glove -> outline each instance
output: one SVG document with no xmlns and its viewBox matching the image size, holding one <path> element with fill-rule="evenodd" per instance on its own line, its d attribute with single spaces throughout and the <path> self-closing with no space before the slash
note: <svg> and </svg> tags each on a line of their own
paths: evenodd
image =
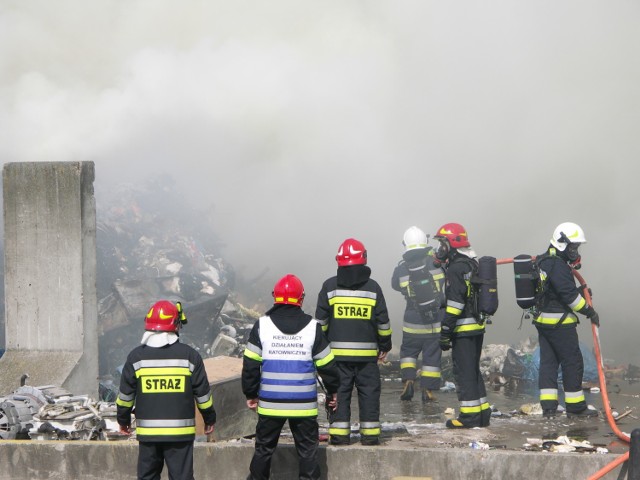
<svg viewBox="0 0 640 480">
<path fill-rule="evenodd" d="M 586 305 L 581 311 L 581 313 L 582 313 L 588 317 L 591 321 L 591 323 L 599 327 L 600 325 L 599 320 L 599 316 L 595 310 L 590 305 Z"/>
<path fill-rule="evenodd" d="M 450 335 L 443 335 L 441 334 L 439 342 L 440 347 L 442 351 L 447 351 L 451 349 L 452 344 Z"/>
</svg>

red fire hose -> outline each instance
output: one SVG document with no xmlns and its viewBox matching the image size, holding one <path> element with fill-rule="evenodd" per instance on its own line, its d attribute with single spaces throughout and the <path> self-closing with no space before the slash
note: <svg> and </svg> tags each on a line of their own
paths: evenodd
<svg viewBox="0 0 640 480">
<path fill-rule="evenodd" d="M 619 429 L 612 414 L 607 391 L 603 360 L 601 352 L 599 336 L 599 329 L 595 324 L 591 324 L 594 343 L 595 356 L 597 361 L 598 371 L 598 375 L 603 406 L 609 426 L 618 437 L 626 443 L 630 443 L 630 437 Z M 629 459 L 629 452 L 626 452 L 615 460 L 604 467 L 593 475 L 588 478 L 588 480 L 595 480 L 599 479 Z M 583 294 L 588 304 L 592 305 L 591 295 L 584 279 L 575 269 L 572 269 L 574 277 L 579 281 Z M 510 259 L 499 259 L 495 262 L 499 265 L 513 263 L 513 258 Z"/>
</svg>

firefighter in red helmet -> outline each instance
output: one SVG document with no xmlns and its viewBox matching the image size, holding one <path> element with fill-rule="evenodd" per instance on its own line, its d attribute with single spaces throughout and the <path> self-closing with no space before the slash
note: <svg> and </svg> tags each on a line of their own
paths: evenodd
<svg viewBox="0 0 640 480">
<path fill-rule="evenodd" d="M 338 265 L 337 274 L 324 282 L 318 295 L 316 316 L 327 333 L 340 373 L 340 385 L 337 398 L 338 406 L 330 421 L 330 443 L 334 445 L 350 444 L 350 408 L 354 384 L 358 392 L 361 442 L 365 445 L 378 445 L 380 434 L 380 401 L 381 385 L 378 360 L 383 361 L 391 347 L 391 328 L 386 303 L 382 290 L 377 282 L 370 278 L 371 270 L 367 265 L 367 252 L 362 242 L 350 237 L 340 245 L 336 259 Z"/>
<path fill-rule="evenodd" d="M 338 383 L 338 373 L 330 346 L 318 322 L 300 308 L 305 297 L 303 283 L 295 275 L 287 274 L 276 283 L 273 290 L 274 305 L 255 324 L 251 330 L 243 357 L 242 388 L 247 400 L 247 407 L 258 411 L 258 422 L 256 428 L 255 451 L 250 464 L 249 480 L 265 480 L 269 478 L 271 462 L 282 429 L 287 420 L 293 436 L 299 460 L 299 478 L 318 479 L 321 475 L 317 454 L 319 439 L 318 433 L 316 372 L 320 375 L 329 395 L 326 400 L 328 408 L 335 408 Z"/>
<path fill-rule="evenodd" d="M 178 332 L 187 319 L 180 302 L 174 303 L 162 299 L 152 306 L 145 317 L 145 331 L 140 345 L 129 353 L 124 365 L 117 401 L 117 419 L 122 433 L 130 434 L 132 408 L 135 404 L 136 434 L 139 445 L 137 470 L 138 478 L 159 478 L 165 462 L 171 479 L 193 480 L 193 445 L 195 438 L 195 404 L 203 417 L 206 434 L 212 433 L 216 419 L 209 383 L 201 356 L 195 349 L 179 342 Z"/>
<path fill-rule="evenodd" d="M 471 281 L 478 269 L 477 255 L 471 247 L 466 229 L 458 223 L 448 223 L 439 228 L 434 238 L 441 242 L 435 255 L 446 270 L 446 307 L 440 335 L 440 346 L 443 351 L 452 350 L 453 368 L 458 398 L 460 405 L 458 418 L 446 421 L 447 428 L 461 428 L 488 427 L 490 423 L 491 411 L 486 395 L 486 389 L 480 369 L 480 360 L 485 330 L 485 325 L 477 311 L 475 298 L 477 294 L 476 287 Z"/>
</svg>

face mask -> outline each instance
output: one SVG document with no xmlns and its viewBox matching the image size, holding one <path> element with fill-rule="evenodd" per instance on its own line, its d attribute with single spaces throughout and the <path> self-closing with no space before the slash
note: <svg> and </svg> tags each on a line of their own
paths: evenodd
<svg viewBox="0 0 640 480">
<path fill-rule="evenodd" d="M 447 258 L 449 253 L 449 245 L 447 241 L 440 241 L 440 246 L 436 249 L 435 254 L 436 259 L 440 261 L 440 262 L 444 262 Z"/>
<path fill-rule="evenodd" d="M 578 250 L 580 245 L 579 243 L 572 243 L 567 246 L 566 251 L 566 255 L 570 263 L 573 263 L 580 259 L 580 255 Z"/>
</svg>

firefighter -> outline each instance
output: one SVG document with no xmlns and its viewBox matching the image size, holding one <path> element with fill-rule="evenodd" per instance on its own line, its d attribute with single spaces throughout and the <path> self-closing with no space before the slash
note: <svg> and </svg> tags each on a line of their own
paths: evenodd
<svg viewBox="0 0 640 480">
<path fill-rule="evenodd" d="M 349 237 L 340 245 L 336 259 L 338 265 L 337 274 L 324 282 L 318 295 L 316 315 L 328 336 L 340 375 L 340 384 L 337 397 L 338 408 L 331 417 L 329 432 L 331 445 L 345 445 L 350 443 L 351 396 L 355 384 L 358 396 L 361 441 L 362 445 L 378 445 L 380 441 L 380 403 L 381 383 L 378 361 L 384 361 L 391 346 L 391 328 L 384 295 L 378 283 L 370 278 L 371 270 L 367 265 L 367 252 L 362 242 Z"/>
<path fill-rule="evenodd" d="M 440 228 L 434 237 L 441 243 L 434 256 L 446 267 L 446 308 L 440 335 L 440 346 L 443 351 L 452 350 L 453 371 L 457 389 L 457 394 L 460 405 L 458 418 L 447 420 L 446 426 L 453 429 L 462 428 L 488 427 L 490 423 L 491 411 L 486 395 L 486 389 L 480 370 L 480 360 L 485 330 L 485 326 L 476 308 L 477 291 L 471 280 L 478 268 L 477 256 L 471 247 L 465 227 L 457 223 L 447 223 Z"/>
<path fill-rule="evenodd" d="M 439 390 L 441 383 L 441 358 L 442 352 L 439 346 L 441 323 L 444 313 L 444 270 L 439 266 L 434 265 L 433 250 L 428 244 L 428 236 L 415 225 L 404 231 L 403 242 L 405 249 L 403 258 L 393 271 L 391 283 L 393 289 L 402 293 L 406 301 L 403 325 L 403 336 L 400 357 L 401 372 L 403 388 L 400 398 L 405 401 L 412 400 L 414 393 L 414 383 L 416 379 L 418 357 L 422 352 L 422 364 L 420 374 L 420 383 L 423 402 L 435 401 L 434 390 Z"/>
<path fill-rule="evenodd" d="M 171 479 L 184 480 L 193 480 L 193 446 L 196 431 L 195 416 L 195 404 L 202 415 L 205 425 L 204 434 L 213 433 L 216 417 L 209 383 L 202 359 L 199 353 L 191 347 L 179 342 L 179 330 L 187 320 L 180 304 L 161 299 L 151 307 L 145 318 L 145 331 L 140 345 L 130 352 L 124 365 L 117 401 L 117 419 L 121 433 L 130 434 L 132 408 L 135 404 L 136 434 L 139 445 L 137 471 L 138 479 L 159 479 L 165 462 Z"/>
<path fill-rule="evenodd" d="M 302 282 L 295 275 L 287 274 L 275 284 L 273 291 L 274 305 L 256 322 L 251 331 L 243 357 L 242 388 L 247 400 L 247 407 L 258 411 L 258 422 L 256 428 L 255 451 L 250 464 L 249 480 L 269 479 L 272 457 L 277 445 L 281 430 L 287 420 L 293 436 L 299 460 L 299 479 L 319 479 L 321 474 L 317 456 L 319 441 L 316 376 L 316 371 L 320 376 L 329 396 L 326 400 L 329 409 L 335 409 L 338 384 L 338 372 L 330 346 L 318 322 L 302 310 L 304 291 Z"/>
<path fill-rule="evenodd" d="M 575 313 L 577 312 L 589 318 L 593 324 L 599 326 L 599 316 L 587 302 L 576 286 L 572 270 L 580 266 L 579 248 L 586 240 L 582 228 L 574 223 L 566 222 L 560 224 L 554 231 L 547 251 L 536 258 L 541 284 L 541 292 L 538 307 L 538 313 L 533 322 L 538 332 L 540 351 L 539 385 L 540 391 L 540 400 L 544 417 L 552 417 L 556 415 L 558 404 L 558 367 L 561 367 L 567 417 L 593 417 L 599 415 L 596 409 L 588 408 L 582 388 L 583 358 L 580 350 L 577 329 L 578 318 Z"/>
</svg>

